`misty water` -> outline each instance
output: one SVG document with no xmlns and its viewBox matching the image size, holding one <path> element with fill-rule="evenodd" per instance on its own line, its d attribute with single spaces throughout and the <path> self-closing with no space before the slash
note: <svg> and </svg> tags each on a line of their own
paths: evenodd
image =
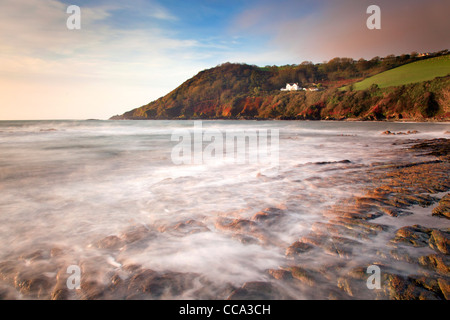
<svg viewBox="0 0 450 320">
<path fill-rule="evenodd" d="M 41 249 L 61 248 L 64 254 L 59 258 L 76 265 L 88 259 L 95 259 L 98 277 L 113 270 L 120 270 L 124 265 L 137 264 L 156 271 L 196 272 L 214 281 L 238 286 L 245 282 L 267 279 L 266 270 L 284 264 L 286 247 L 309 232 L 313 223 L 324 219 L 323 212 L 339 200 L 360 193 L 368 182 L 363 179 L 327 185 L 327 180 L 334 175 L 356 174 L 372 164 L 400 160 L 405 161 L 414 156 L 402 151 L 406 147 L 399 142 L 414 139 L 448 137 L 445 133 L 450 128 L 447 123 L 329 122 L 287 121 L 202 121 L 203 130 L 215 129 L 221 132 L 270 129 L 279 129 L 279 163 L 250 163 L 240 164 L 223 162 L 175 165 L 170 155 L 177 142 L 170 140 L 175 129 L 194 130 L 194 121 L 0 121 L 0 261 L 20 259 L 28 253 Z M 283 219 L 266 230 L 267 241 L 243 241 L 243 237 L 252 237 L 252 234 L 237 235 L 217 227 L 219 219 L 249 219 L 267 207 L 283 210 Z M 100 240 L 113 235 L 119 236 L 134 228 L 142 226 L 154 231 L 154 236 L 136 246 L 130 244 L 115 250 L 105 250 L 94 245 Z M 385 130 L 398 131 L 418 130 L 418 134 L 389 136 L 380 134 Z M 172 226 L 195 221 L 186 232 Z M 46 275 L 51 278 L 57 276 L 50 271 Z M 181 298 L 197 298 L 188 294 Z"/>
</svg>

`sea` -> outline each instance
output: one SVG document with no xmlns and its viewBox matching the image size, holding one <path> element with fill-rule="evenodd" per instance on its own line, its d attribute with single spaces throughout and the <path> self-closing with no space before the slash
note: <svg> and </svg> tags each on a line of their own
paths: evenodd
<svg viewBox="0 0 450 320">
<path fill-rule="evenodd" d="M 62 248 L 62 258 L 75 265 L 87 259 L 96 258 L 99 275 L 132 263 L 157 271 L 194 272 L 213 280 L 238 286 L 245 282 L 267 279 L 267 270 L 284 263 L 286 247 L 311 231 L 312 224 L 325 218 L 322 213 L 342 199 L 359 194 L 371 183 L 362 178 L 340 183 L 328 183 L 336 174 L 356 176 L 375 163 L 412 160 L 414 155 L 405 151 L 405 142 L 417 139 L 448 138 L 449 123 L 295 121 L 187 120 L 167 121 L 50 120 L 46 121 L 0 121 L 0 261 L 20 260 L 28 253 L 45 248 Z M 218 228 L 220 219 L 251 219 L 256 213 L 275 207 L 283 212 L 284 219 L 267 231 L 268 241 L 245 241 L 232 230 Z M 256 133 L 260 142 L 262 134 L 269 135 L 271 161 L 260 161 L 250 157 L 255 151 L 250 138 L 244 138 L 246 161 L 233 161 L 235 154 L 217 144 L 215 151 L 211 153 L 212 134 L 215 142 L 225 141 L 228 133 L 243 136 Z M 136 246 L 107 251 L 95 245 L 100 240 L 113 235 L 119 236 L 137 225 L 154 231 L 158 235 Z M 200 232 L 179 232 L 170 227 L 193 221 L 202 226 Z M 182 138 L 192 153 L 185 149 L 186 162 L 175 161 Z M 192 161 L 196 156 L 195 151 L 210 152 L 209 160 Z M 201 138 L 200 149 L 195 149 L 195 137 Z M 385 135 L 384 131 L 411 133 L 407 134 Z M 211 155 L 231 155 L 227 161 Z M 48 277 L 56 276 L 49 271 Z"/>
</svg>

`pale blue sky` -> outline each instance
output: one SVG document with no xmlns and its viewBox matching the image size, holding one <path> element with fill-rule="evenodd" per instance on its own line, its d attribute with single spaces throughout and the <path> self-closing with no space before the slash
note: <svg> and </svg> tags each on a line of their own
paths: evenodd
<svg viewBox="0 0 450 320">
<path fill-rule="evenodd" d="M 339 56 L 366 58 L 419 51 L 435 51 L 448 48 L 450 26 L 448 16 L 450 6 L 448 1 L 430 0 L 371 1 L 345 0 L 288 0 L 280 1 L 258 0 L 216 0 L 174 1 L 140 0 L 127 2 L 116 0 L 89 1 L 83 0 L 0 0 L 0 120 L 13 119 L 70 119 L 99 118 L 104 119 L 150 102 L 169 92 L 200 71 L 228 61 L 262 65 L 296 64 L 306 61 L 320 62 Z M 366 28 L 366 7 L 376 2 L 382 9 L 382 30 L 371 31 Z M 73 4 L 81 7 L 81 30 L 66 29 L 67 7 Z"/>
</svg>

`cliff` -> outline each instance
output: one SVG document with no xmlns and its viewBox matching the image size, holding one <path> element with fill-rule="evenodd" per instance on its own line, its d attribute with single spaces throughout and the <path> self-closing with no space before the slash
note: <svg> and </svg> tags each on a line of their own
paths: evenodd
<svg viewBox="0 0 450 320">
<path fill-rule="evenodd" d="M 426 81 L 384 88 L 380 88 L 375 84 L 364 90 L 354 90 L 352 84 L 379 73 L 416 61 L 418 58 L 403 55 L 399 57 L 374 58 L 368 61 L 361 59 L 357 61 L 347 58 L 336 58 L 324 64 L 303 63 L 299 65 L 258 67 L 250 65 L 226 63 L 210 69 L 202 71 L 165 96 L 148 104 L 111 118 L 112 119 L 303 119 L 318 120 L 322 119 L 397 120 L 405 119 L 420 121 L 450 119 L 450 75 L 439 77 Z M 300 86 L 318 91 L 280 91 L 288 83 L 299 83 Z"/>
</svg>

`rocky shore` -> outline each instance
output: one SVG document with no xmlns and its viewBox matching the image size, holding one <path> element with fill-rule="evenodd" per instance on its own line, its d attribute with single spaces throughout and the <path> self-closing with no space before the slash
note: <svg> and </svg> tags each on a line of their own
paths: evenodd
<svg viewBox="0 0 450 320">
<path fill-rule="evenodd" d="M 50 245 L 23 252 L 14 252 L 0 262 L 0 299 L 155 299 L 178 298 L 201 299 L 438 299 L 450 299 L 450 291 L 450 143 L 449 139 L 411 140 L 401 142 L 406 152 L 413 156 L 414 161 L 378 162 L 360 170 L 350 170 L 358 167 L 347 160 L 339 164 L 349 169 L 344 173 L 338 173 L 327 181 L 310 181 L 317 187 L 326 184 L 345 185 L 362 182 L 367 186 L 357 195 L 351 194 L 328 207 L 320 221 L 313 224 L 309 232 L 290 244 L 272 236 L 271 229 L 286 218 L 287 204 L 266 208 L 246 219 L 238 214 L 225 213 L 212 221 L 187 220 L 173 225 L 135 225 L 120 233 L 100 238 L 91 244 L 92 253 L 87 249 L 81 254 L 74 248 Z M 212 228 L 244 244 L 279 247 L 286 257 L 278 268 L 266 270 L 264 280 L 244 282 L 238 285 L 209 278 L 199 273 L 149 269 L 126 259 L 127 253 L 140 251 L 158 237 L 170 236 L 182 236 L 211 231 Z M 80 289 L 70 290 L 66 285 L 68 278 L 67 267 L 74 264 L 81 267 Z M 379 289 L 368 289 L 367 284 L 369 266 L 378 266 L 381 272 L 381 285 Z"/>
</svg>

